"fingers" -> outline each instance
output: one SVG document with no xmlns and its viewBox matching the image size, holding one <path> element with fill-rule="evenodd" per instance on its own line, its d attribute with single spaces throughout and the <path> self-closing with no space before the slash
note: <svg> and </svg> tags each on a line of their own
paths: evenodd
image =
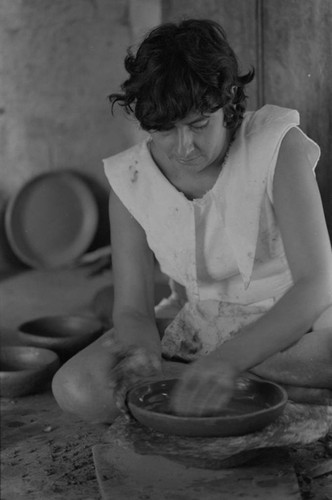
<svg viewBox="0 0 332 500">
<path fill-rule="evenodd" d="M 226 409 L 230 399 L 232 395 L 232 388 L 223 384 L 221 385 L 220 381 L 211 387 L 210 391 L 205 393 L 205 401 L 203 400 L 202 404 L 199 409 L 199 415 L 213 416 L 218 414 L 221 415 L 222 411 Z"/>
<path fill-rule="evenodd" d="M 171 409 L 178 415 L 194 416 L 198 417 L 203 416 L 211 416 L 220 412 L 225 409 L 234 391 L 236 378 L 234 370 L 230 367 L 226 365 L 217 365 L 210 368 L 205 364 L 196 363 L 187 370 L 174 388 L 171 399 Z"/>
<path fill-rule="evenodd" d="M 200 380 L 191 379 L 185 383 L 179 383 L 178 387 L 175 388 L 174 395 L 172 394 L 171 407 L 174 412 L 179 415 L 200 417 L 203 416 L 212 416 L 213 414 L 220 413 L 227 405 L 231 397 L 233 389 L 232 385 L 223 383 L 225 382 L 212 378 Z"/>
</svg>

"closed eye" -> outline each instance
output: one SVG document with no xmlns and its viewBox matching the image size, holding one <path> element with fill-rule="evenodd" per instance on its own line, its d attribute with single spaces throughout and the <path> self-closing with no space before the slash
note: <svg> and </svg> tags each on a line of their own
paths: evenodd
<svg viewBox="0 0 332 500">
<path fill-rule="evenodd" d="M 207 127 L 209 123 L 209 121 L 206 121 L 206 122 L 198 124 L 192 125 L 191 126 L 192 129 L 195 130 L 199 130 L 203 129 Z"/>
</svg>

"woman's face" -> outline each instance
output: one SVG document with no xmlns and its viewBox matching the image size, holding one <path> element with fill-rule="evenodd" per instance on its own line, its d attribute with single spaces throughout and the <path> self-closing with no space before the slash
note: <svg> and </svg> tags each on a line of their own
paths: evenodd
<svg viewBox="0 0 332 500">
<path fill-rule="evenodd" d="M 222 108 L 215 112 L 206 114 L 195 113 L 191 113 L 184 119 L 176 123 L 172 129 L 165 131 L 156 131 L 150 133 L 152 138 L 153 146 L 158 153 L 166 155 L 173 167 L 180 168 L 195 172 L 199 172 L 218 161 L 224 154 L 228 144 L 229 138 L 229 130 L 224 125 L 224 113 Z"/>
</svg>

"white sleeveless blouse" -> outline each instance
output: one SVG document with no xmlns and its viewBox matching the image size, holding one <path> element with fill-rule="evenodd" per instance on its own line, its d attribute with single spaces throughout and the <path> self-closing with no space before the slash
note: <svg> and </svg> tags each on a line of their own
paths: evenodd
<svg viewBox="0 0 332 500">
<path fill-rule="evenodd" d="M 166 331 L 163 340 L 164 354 L 190 360 L 209 352 L 236 333 L 242 326 L 256 319 L 270 308 L 292 285 L 292 279 L 274 212 L 272 191 L 273 177 L 281 141 L 290 129 L 299 125 L 298 111 L 267 105 L 255 112 L 246 112 L 242 123 L 231 146 L 228 157 L 213 187 L 202 198 L 190 201 L 169 182 L 154 162 L 149 151 L 149 139 L 119 154 L 104 160 L 105 173 L 114 191 L 145 231 L 148 243 L 159 263 L 162 271 L 185 288 L 188 300 Z M 316 166 L 320 153 L 319 147 L 302 132 L 304 148 L 312 168 Z"/>
</svg>

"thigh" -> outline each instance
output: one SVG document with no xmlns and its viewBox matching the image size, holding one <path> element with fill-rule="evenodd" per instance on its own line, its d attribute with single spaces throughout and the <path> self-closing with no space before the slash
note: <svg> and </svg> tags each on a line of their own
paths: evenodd
<svg viewBox="0 0 332 500">
<path fill-rule="evenodd" d="M 312 331 L 304 335 L 298 342 L 287 349 L 272 356 L 260 364 L 251 369 L 252 372 L 262 377 L 270 379 L 282 383 L 300 386 L 322 388 L 332 388 L 332 328 L 324 328 L 326 329 Z"/>
<path fill-rule="evenodd" d="M 316 320 L 313 325 L 313 329 L 314 331 L 321 330 L 328 328 L 332 328 L 332 305 L 330 305 L 324 310 Z"/>
</svg>

